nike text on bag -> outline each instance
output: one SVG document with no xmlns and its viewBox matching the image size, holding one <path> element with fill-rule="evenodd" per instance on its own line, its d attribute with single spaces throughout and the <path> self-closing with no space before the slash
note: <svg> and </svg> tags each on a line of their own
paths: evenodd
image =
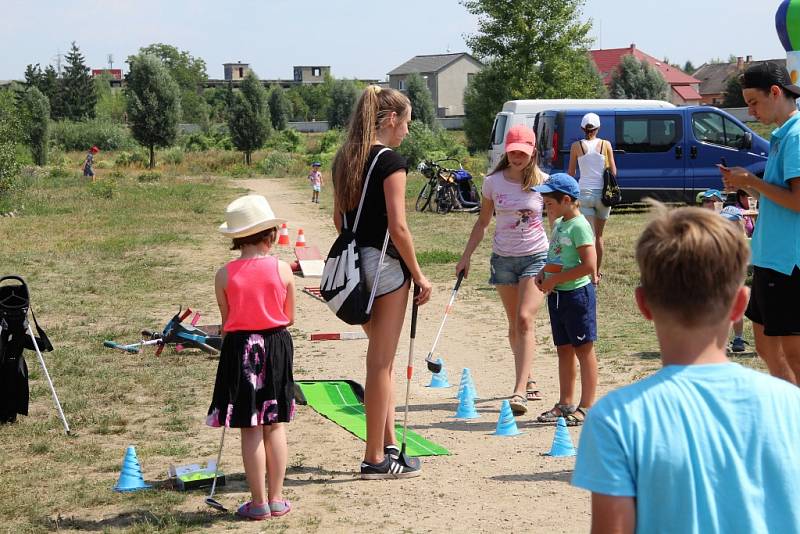
<svg viewBox="0 0 800 534">
<path fill-rule="evenodd" d="M 371 310 L 379 280 L 380 272 L 387 248 L 389 235 L 387 230 L 372 289 L 369 293 L 365 281 L 364 270 L 358 245 L 355 237 L 370 177 L 380 155 L 389 148 L 384 148 L 375 157 L 366 175 L 361 197 L 352 230 L 347 229 L 346 214 L 343 213 L 343 230 L 330 249 L 321 278 L 320 293 L 332 311 L 343 321 L 352 325 L 363 324 L 369 321 Z"/>
</svg>

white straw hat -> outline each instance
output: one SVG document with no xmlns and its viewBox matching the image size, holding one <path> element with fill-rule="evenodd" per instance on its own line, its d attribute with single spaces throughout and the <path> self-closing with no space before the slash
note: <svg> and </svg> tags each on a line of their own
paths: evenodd
<svg viewBox="0 0 800 534">
<path fill-rule="evenodd" d="M 255 234 L 286 222 L 286 219 L 276 218 L 274 213 L 265 197 L 261 195 L 246 195 L 235 200 L 227 206 L 225 216 L 227 221 L 218 227 L 220 232 L 232 238 L 237 238 Z"/>
</svg>

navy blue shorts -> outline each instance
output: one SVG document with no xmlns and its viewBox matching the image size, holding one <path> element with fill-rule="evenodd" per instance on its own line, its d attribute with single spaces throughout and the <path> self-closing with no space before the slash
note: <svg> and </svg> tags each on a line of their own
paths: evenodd
<svg viewBox="0 0 800 534">
<path fill-rule="evenodd" d="M 579 346 L 589 342 L 593 342 L 597 340 L 596 315 L 596 297 L 594 284 L 589 283 L 582 287 L 569 291 L 554 291 L 548 295 L 548 307 L 554 344 L 556 346 L 568 345 Z"/>
</svg>

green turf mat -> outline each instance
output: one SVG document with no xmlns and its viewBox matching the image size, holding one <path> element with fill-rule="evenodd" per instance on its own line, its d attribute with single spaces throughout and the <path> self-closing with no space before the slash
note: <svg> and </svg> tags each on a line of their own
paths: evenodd
<svg viewBox="0 0 800 534">
<path fill-rule="evenodd" d="M 299 386 L 309 406 L 319 413 L 353 434 L 362 440 L 366 439 L 366 426 L 364 406 L 354 391 L 352 385 L 346 381 L 297 381 Z M 408 429 L 406 440 L 406 452 L 410 457 L 445 455 L 450 455 L 449 451 L 442 447 L 429 441 L 412 431 Z M 396 424 L 396 435 L 398 440 L 402 439 L 402 424 Z"/>
</svg>

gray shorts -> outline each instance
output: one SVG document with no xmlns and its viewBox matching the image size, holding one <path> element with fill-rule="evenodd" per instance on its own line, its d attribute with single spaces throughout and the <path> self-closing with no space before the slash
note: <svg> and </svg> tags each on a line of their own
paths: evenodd
<svg viewBox="0 0 800 534">
<path fill-rule="evenodd" d="M 401 260 L 393 258 L 386 254 L 384 258 L 376 292 L 376 298 L 390 293 L 402 287 L 410 276 Z M 359 250 L 367 289 L 371 291 L 375 280 L 381 253 L 381 249 L 370 247 L 360 247 Z"/>
<path fill-rule="evenodd" d="M 586 217 L 596 217 L 602 220 L 606 220 L 610 217 L 611 207 L 604 205 L 601 200 L 602 196 L 602 189 L 580 189 L 580 212 Z"/>
</svg>

